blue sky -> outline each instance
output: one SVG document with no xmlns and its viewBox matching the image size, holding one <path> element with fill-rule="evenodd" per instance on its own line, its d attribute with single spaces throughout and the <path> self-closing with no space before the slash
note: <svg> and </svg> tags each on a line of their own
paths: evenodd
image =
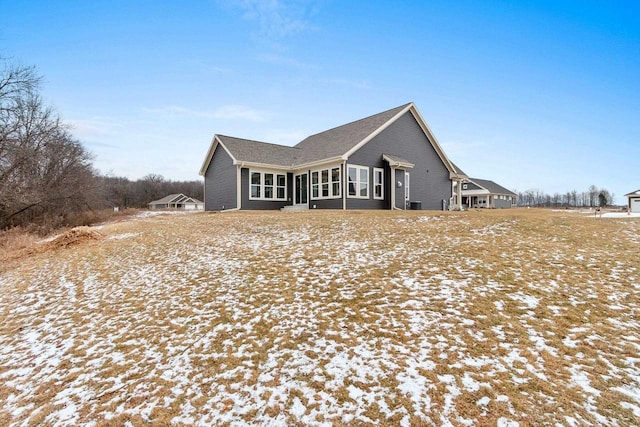
<svg viewBox="0 0 640 427">
<path fill-rule="evenodd" d="M 1 1 L 0 55 L 22 65 L 34 65 L 45 78 L 41 93 L 74 128 L 74 133 L 95 156 L 94 164 L 101 172 L 136 179 L 152 172 L 174 180 L 198 179 L 198 172 L 214 133 L 294 146 L 303 137 L 413 101 L 449 157 L 472 177 L 491 179 L 512 190 L 540 189 L 548 193 L 585 190 L 592 184 L 613 192 L 621 204 L 625 193 L 640 189 L 640 1 L 341 1 L 333 0 L 69 1 Z"/>
</svg>

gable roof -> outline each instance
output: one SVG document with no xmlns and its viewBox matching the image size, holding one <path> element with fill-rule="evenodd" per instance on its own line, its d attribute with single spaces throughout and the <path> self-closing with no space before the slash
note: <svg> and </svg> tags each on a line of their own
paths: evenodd
<svg viewBox="0 0 640 427">
<path fill-rule="evenodd" d="M 479 186 L 489 191 L 490 193 L 495 194 L 516 195 L 515 193 L 503 187 L 492 181 L 488 180 L 474 178 L 470 178 L 469 180 Z"/>
<path fill-rule="evenodd" d="M 452 165 L 456 171 L 458 175 L 468 180 L 469 179 L 468 175 L 461 170 L 455 163 L 451 162 Z"/>
<path fill-rule="evenodd" d="M 150 202 L 150 204 L 167 204 L 184 195 L 180 193 L 176 194 L 171 194 L 160 199 L 153 201 Z"/>
<path fill-rule="evenodd" d="M 343 156 L 384 125 L 396 116 L 403 112 L 413 103 L 409 103 L 404 105 L 325 131 L 308 137 L 296 145 L 302 152 L 298 159 L 298 163 L 306 163 L 331 158 Z"/>
<path fill-rule="evenodd" d="M 401 106 L 315 134 L 306 138 L 293 147 L 220 135 L 215 134 L 206 157 L 200 170 L 200 175 L 204 175 L 210 163 L 217 146 L 221 145 L 232 158 L 234 164 L 248 163 L 255 166 L 276 166 L 292 169 L 297 167 L 301 168 L 316 163 L 345 160 L 351 155 L 406 113 L 410 112 L 416 120 L 443 163 L 450 173 L 450 177 L 469 178 L 447 158 L 435 137 L 413 103 L 411 102 Z"/>
<path fill-rule="evenodd" d="M 149 204 L 159 204 L 182 203 L 188 202 L 199 203 L 204 203 L 198 200 L 187 196 L 181 193 L 176 193 L 178 194 L 173 194 L 169 195 L 157 200 L 149 202 Z"/>
<path fill-rule="evenodd" d="M 294 164 L 299 150 L 293 147 L 237 138 L 228 136 L 218 135 L 219 140 L 236 162 L 286 166 L 290 166 Z"/>
<path fill-rule="evenodd" d="M 640 189 L 633 192 L 629 193 L 624 196 L 627 197 L 640 196 Z"/>
</svg>

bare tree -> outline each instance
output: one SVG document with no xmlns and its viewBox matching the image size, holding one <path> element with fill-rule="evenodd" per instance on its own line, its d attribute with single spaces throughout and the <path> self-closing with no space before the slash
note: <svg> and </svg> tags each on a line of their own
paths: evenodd
<svg viewBox="0 0 640 427">
<path fill-rule="evenodd" d="M 0 229 L 16 225 L 49 221 L 63 223 L 66 214 L 87 208 L 89 198 L 93 195 L 94 175 L 89 154 L 62 123 L 59 117 L 52 109 L 45 106 L 37 93 L 40 78 L 36 76 L 33 68 L 15 67 L 7 64 L 0 75 L 0 195 Z"/>
</svg>

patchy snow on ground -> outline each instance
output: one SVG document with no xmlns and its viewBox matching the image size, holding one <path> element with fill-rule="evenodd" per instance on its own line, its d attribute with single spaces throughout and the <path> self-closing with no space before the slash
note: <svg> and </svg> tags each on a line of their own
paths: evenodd
<svg viewBox="0 0 640 427">
<path fill-rule="evenodd" d="M 105 240 L 35 256 L 0 273 L 0 419 L 9 425 L 230 425 L 478 425 L 637 425 L 640 421 L 640 306 L 639 222 L 607 221 L 597 224 L 585 218 L 500 212 L 431 214 L 412 212 L 371 213 L 311 212 L 307 213 L 238 213 L 166 216 L 153 215 L 102 227 Z"/>
</svg>

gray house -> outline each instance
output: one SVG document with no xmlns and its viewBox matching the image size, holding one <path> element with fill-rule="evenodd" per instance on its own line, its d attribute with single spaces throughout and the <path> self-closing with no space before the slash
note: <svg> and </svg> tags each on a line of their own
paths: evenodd
<svg viewBox="0 0 640 427">
<path fill-rule="evenodd" d="M 219 135 L 214 136 L 200 171 L 205 181 L 205 210 L 272 209 L 424 209 L 436 210 L 459 208 L 461 182 L 467 178 L 447 157 L 426 123 L 412 102 L 399 107 L 310 136 L 291 147 Z"/>
<path fill-rule="evenodd" d="M 180 193 L 178 194 L 172 194 L 158 200 L 153 201 L 148 204 L 149 209 L 173 209 L 196 210 L 203 210 L 205 206 L 203 202 Z"/>
<path fill-rule="evenodd" d="M 513 192 L 499 185 L 492 181 L 488 180 L 474 178 L 470 178 L 462 184 L 462 200 L 463 206 L 470 208 L 510 208 L 516 205 L 517 195 Z"/>
</svg>

